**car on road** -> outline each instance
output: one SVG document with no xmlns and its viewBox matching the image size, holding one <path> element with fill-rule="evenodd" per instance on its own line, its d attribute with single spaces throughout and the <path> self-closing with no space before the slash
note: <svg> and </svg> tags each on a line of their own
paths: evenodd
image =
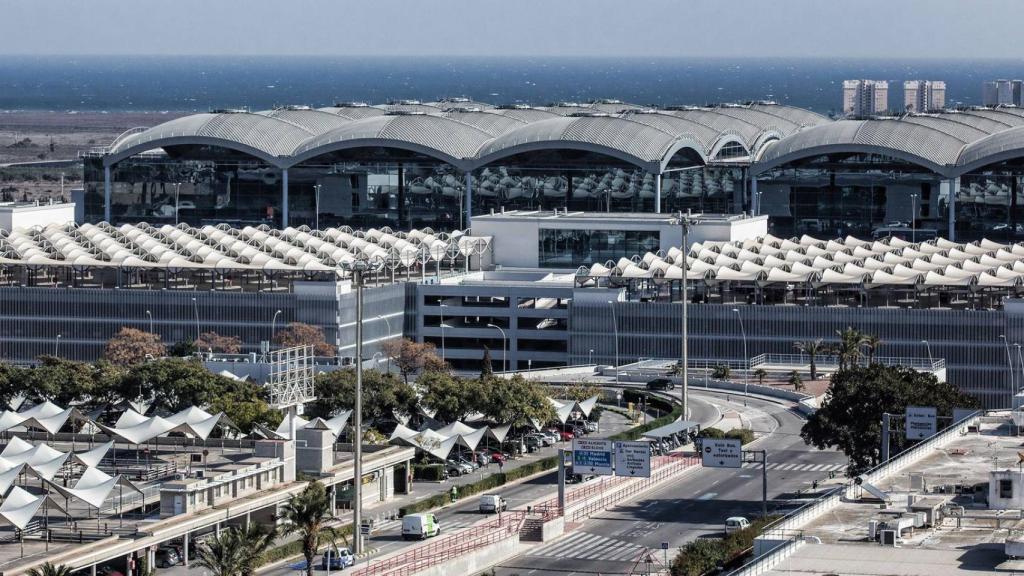
<svg viewBox="0 0 1024 576">
<path fill-rule="evenodd" d="M 748 528 L 750 525 L 749 521 L 744 517 L 740 516 L 726 518 L 725 525 L 725 534 L 728 535 Z"/>
<path fill-rule="evenodd" d="M 402 537 L 407 540 L 412 539 L 423 539 L 436 536 L 441 533 L 441 527 L 435 515 L 431 513 L 420 513 L 404 516 L 402 524 Z"/>
<path fill-rule="evenodd" d="M 169 568 L 177 565 L 181 562 L 181 558 L 177 550 L 172 547 L 163 546 L 157 549 L 155 553 L 155 565 L 159 568 Z"/>
<path fill-rule="evenodd" d="M 481 497 L 479 503 L 479 513 L 498 513 L 507 510 L 507 503 L 503 497 L 497 494 L 486 494 Z"/>
<path fill-rule="evenodd" d="M 651 391 L 666 390 L 672 390 L 675 386 L 671 380 L 667 378 L 655 378 L 646 382 L 646 389 Z"/>
<path fill-rule="evenodd" d="M 325 571 L 330 570 L 340 570 L 354 565 L 355 559 L 351 552 L 348 548 L 335 548 L 322 556 L 320 565 L 320 569 Z"/>
<path fill-rule="evenodd" d="M 570 484 L 583 483 L 596 478 L 596 476 L 592 474 L 584 474 L 572 473 L 570 470 L 566 475 L 566 483 Z"/>
</svg>

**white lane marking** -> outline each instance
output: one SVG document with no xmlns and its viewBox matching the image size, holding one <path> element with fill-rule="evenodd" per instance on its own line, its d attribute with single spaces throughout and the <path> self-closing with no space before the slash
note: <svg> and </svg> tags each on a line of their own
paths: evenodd
<svg viewBox="0 0 1024 576">
<path fill-rule="evenodd" d="M 697 498 L 699 499 L 697 500 L 710 500 L 714 499 L 717 495 L 717 493 L 715 492 L 709 492 Z"/>
</svg>

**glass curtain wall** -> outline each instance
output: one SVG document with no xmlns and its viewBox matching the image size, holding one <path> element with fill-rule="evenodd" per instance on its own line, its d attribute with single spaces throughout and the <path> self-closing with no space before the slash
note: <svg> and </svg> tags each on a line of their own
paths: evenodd
<svg viewBox="0 0 1024 576">
<path fill-rule="evenodd" d="M 580 230 L 540 229 L 539 233 L 538 260 L 540 267 L 549 268 L 574 268 L 579 266 L 618 260 L 622 257 L 630 258 L 635 255 L 658 251 L 660 243 L 660 231 L 622 230 Z"/>
<path fill-rule="evenodd" d="M 921 241 L 945 234 L 947 229 L 948 199 L 940 185 L 941 177 L 925 169 L 897 159 L 872 154 L 845 154 L 820 156 L 789 164 L 770 171 L 758 177 L 761 213 L 770 216 L 769 229 L 772 234 L 782 237 L 809 235 L 824 238 L 851 235 L 866 239 L 893 235 Z"/>
<path fill-rule="evenodd" d="M 986 238 L 998 241 L 1011 242 L 1021 241 L 1024 237 L 1024 162 L 1017 160 L 984 168 L 962 176 L 956 202 L 956 228 L 958 241 L 971 241 Z"/>
</svg>

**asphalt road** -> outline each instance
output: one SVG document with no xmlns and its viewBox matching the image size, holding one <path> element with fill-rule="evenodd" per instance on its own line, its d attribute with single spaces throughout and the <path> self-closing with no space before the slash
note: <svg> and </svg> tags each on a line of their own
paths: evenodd
<svg viewBox="0 0 1024 576">
<path fill-rule="evenodd" d="M 522 509 L 535 501 L 553 496 L 556 492 L 557 473 L 553 471 L 522 483 L 496 490 L 507 500 L 510 509 Z M 435 512 L 443 532 L 450 533 L 463 529 L 483 519 L 478 510 L 478 498 L 471 497 Z M 366 548 L 376 550 L 368 559 L 373 559 L 416 544 L 402 540 L 400 521 L 392 521 L 379 525 L 373 536 L 366 541 Z M 714 424 L 721 416 L 721 402 L 713 395 L 705 395 L 701 392 L 691 395 L 690 418 L 705 425 Z M 261 576 L 276 576 L 297 573 L 286 565 L 275 569 L 261 572 Z M 171 576 L 178 574 L 193 574 L 197 572 L 179 566 L 172 569 L 160 570 L 160 574 Z M 417 491 L 431 490 L 431 485 L 418 485 Z M 621 427 L 606 432 L 603 424 L 601 436 L 618 431 Z M 436 491 L 447 491 L 447 484 L 439 484 Z M 366 561 L 361 559 L 357 566 Z"/>
<path fill-rule="evenodd" d="M 691 473 L 676 482 L 646 494 L 636 500 L 596 515 L 557 540 L 536 545 L 527 553 L 504 562 L 496 568 L 496 573 L 503 576 L 537 574 L 600 574 L 630 573 L 638 558 L 646 557 L 649 549 L 657 561 L 671 560 L 679 546 L 700 537 L 721 536 L 725 518 L 736 515 L 755 517 L 761 512 L 761 466 L 756 465 L 740 469 L 705 469 Z M 777 505 L 796 497 L 798 490 L 808 491 L 813 481 L 826 478 L 830 469 L 839 470 L 845 465 L 843 455 L 832 451 L 819 451 L 805 445 L 798 435 L 803 419 L 783 407 L 766 401 L 749 399 L 747 409 L 757 410 L 752 424 L 754 429 L 768 435 L 752 447 L 769 451 L 768 484 L 769 512 Z M 701 393 L 700 397 L 719 409 L 743 409 L 741 397 Z M 670 548 L 664 553 L 660 546 L 666 541 Z"/>
</svg>

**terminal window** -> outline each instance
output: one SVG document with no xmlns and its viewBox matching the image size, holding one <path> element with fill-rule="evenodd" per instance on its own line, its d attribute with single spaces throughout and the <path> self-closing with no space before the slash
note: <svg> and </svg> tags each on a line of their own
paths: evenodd
<svg viewBox="0 0 1024 576">
<path fill-rule="evenodd" d="M 999 482 L 999 498 L 1006 499 L 1013 498 L 1013 483 L 1012 479 L 1001 479 Z"/>
<path fill-rule="evenodd" d="M 538 263 L 541 267 L 552 268 L 571 268 L 610 261 L 616 261 L 620 258 L 657 251 L 660 245 L 659 231 L 629 230 L 571 230 L 541 229 L 539 233 Z"/>
</svg>

